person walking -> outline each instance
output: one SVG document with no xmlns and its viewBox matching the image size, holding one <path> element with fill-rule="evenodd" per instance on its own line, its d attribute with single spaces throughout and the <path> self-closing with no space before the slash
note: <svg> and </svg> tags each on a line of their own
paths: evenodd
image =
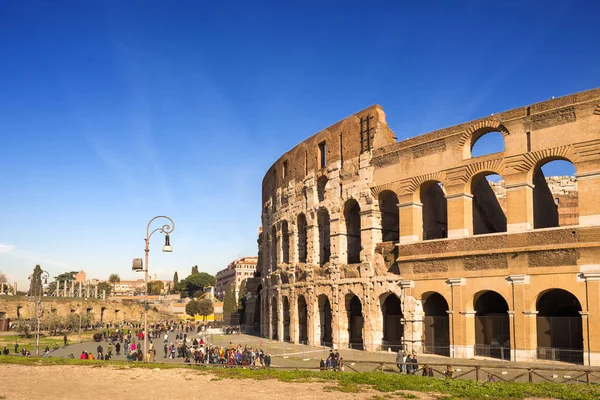
<svg viewBox="0 0 600 400">
<path fill-rule="evenodd" d="M 98 345 L 97 350 L 97 358 L 98 360 L 102 359 L 103 349 L 104 348 L 100 345 Z"/>
<path fill-rule="evenodd" d="M 396 363 L 398 368 L 400 372 L 403 372 L 404 366 L 403 367 L 404 359 L 404 354 L 403 354 L 401 349 L 397 351 L 396 358 Z"/>
<path fill-rule="evenodd" d="M 115 344 L 116 355 L 119 356 L 120 354 L 121 349 L 121 345 L 118 341 L 116 345 Z"/>
<path fill-rule="evenodd" d="M 166 343 L 164 345 L 164 357 L 162 358 L 167 358 L 168 351 L 168 347 Z"/>
<path fill-rule="evenodd" d="M 66 347 L 68 342 L 67 335 L 65 334 L 63 338 L 64 346 Z"/>
</svg>

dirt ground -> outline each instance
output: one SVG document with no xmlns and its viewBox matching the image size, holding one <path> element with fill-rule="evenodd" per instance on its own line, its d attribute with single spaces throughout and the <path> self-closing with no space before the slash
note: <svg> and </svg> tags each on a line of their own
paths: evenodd
<svg viewBox="0 0 600 400">
<path fill-rule="evenodd" d="M 319 383 L 286 383 L 275 380 L 222 380 L 213 375 L 180 369 L 157 370 L 137 368 L 69 366 L 29 366 L 0 364 L 0 399 L 12 400 L 21 399 L 34 399 L 61 400 L 89 398 L 99 396 L 110 399 L 144 400 L 155 399 L 196 399 L 210 397 L 222 399 L 253 399 L 278 398 L 272 396 L 285 395 L 285 399 L 318 399 L 335 397 L 337 399 L 373 399 L 377 393 L 371 391 L 362 393 L 346 393 L 327 391 L 326 387 L 331 385 Z M 410 392 L 424 400 L 437 399 L 422 393 Z"/>
</svg>

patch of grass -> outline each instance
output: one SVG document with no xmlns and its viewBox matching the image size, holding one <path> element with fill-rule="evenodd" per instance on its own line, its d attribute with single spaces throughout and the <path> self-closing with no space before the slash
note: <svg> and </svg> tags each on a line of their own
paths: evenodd
<svg viewBox="0 0 600 400">
<path fill-rule="evenodd" d="M 169 364 L 116 361 L 84 360 L 74 359 L 0 356 L 0 363 L 31 365 L 56 365 L 115 366 L 119 368 L 150 368 L 171 369 L 176 368 L 192 370 L 198 373 L 209 373 L 219 379 L 253 379 L 257 380 L 274 379 L 284 382 L 325 382 L 331 385 L 330 390 L 352 393 L 365 389 L 372 389 L 387 394 L 394 394 L 406 390 L 440 394 L 440 399 L 475 399 L 479 400 L 522 399 L 526 397 L 540 397 L 571 400 L 600 400 L 600 386 L 596 385 L 547 383 L 522 383 L 510 382 L 479 383 L 468 380 L 452 380 L 397 374 L 388 374 L 380 372 L 346 373 L 327 371 L 292 370 L 260 369 L 256 370 L 237 368 L 210 368 L 198 366 L 186 366 L 179 364 Z M 413 398 L 411 394 L 405 393 L 404 398 Z"/>
<path fill-rule="evenodd" d="M 416 399 L 419 397 L 411 393 L 399 392 L 396 393 L 396 394 L 401 397 L 407 399 Z"/>
</svg>

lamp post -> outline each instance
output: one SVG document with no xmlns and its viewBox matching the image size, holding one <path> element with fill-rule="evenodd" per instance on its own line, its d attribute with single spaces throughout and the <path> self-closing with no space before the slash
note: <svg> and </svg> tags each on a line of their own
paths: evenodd
<svg viewBox="0 0 600 400">
<path fill-rule="evenodd" d="M 148 281 L 149 271 L 148 267 L 149 247 L 149 241 L 151 236 L 156 232 L 160 232 L 165 234 L 165 244 L 163 247 L 163 252 L 172 252 L 172 248 L 170 244 L 170 233 L 172 233 L 174 229 L 174 223 L 172 219 L 166 216 L 156 216 L 150 220 L 147 226 L 145 242 L 145 266 L 143 267 L 144 275 L 144 291 L 145 295 L 144 304 L 144 352 L 143 357 L 146 358 L 148 350 L 147 327 L 148 296 Z M 165 224 L 161 227 L 150 232 L 150 226 L 155 219 L 167 219 L 171 224 Z"/>
<path fill-rule="evenodd" d="M 39 310 L 41 303 L 41 299 L 43 295 L 43 289 L 46 284 L 49 277 L 49 273 L 44 270 L 40 270 L 40 282 L 43 278 L 44 284 L 40 285 L 38 289 L 37 293 L 31 293 L 34 298 L 34 310 L 36 321 L 36 333 L 35 352 L 35 356 L 39 358 L 39 335 L 40 331 L 39 316 Z M 30 286 L 33 284 L 34 274 L 29 276 Z"/>
</svg>

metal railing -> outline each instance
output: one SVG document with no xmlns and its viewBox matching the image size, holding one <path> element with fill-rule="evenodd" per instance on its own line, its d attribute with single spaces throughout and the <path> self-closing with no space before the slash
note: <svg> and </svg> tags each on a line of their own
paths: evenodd
<svg viewBox="0 0 600 400">
<path fill-rule="evenodd" d="M 537 347 L 537 359 L 541 360 L 545 360 L 559 362 L 563 362 L 577 364 L 583 364 L 584 358 L 584 354 L 583 350 L 572 349 L 568 349 L 545 347 Z"/>
<path fill-rule="evenodd" d="M 496 345 L 475 345 L 475 355 L 485 357 L 494 358 L 507 361 L 510 361 L 511 357 L 511 350 L 509 347 L 505 347 Z"/>
</svg>

